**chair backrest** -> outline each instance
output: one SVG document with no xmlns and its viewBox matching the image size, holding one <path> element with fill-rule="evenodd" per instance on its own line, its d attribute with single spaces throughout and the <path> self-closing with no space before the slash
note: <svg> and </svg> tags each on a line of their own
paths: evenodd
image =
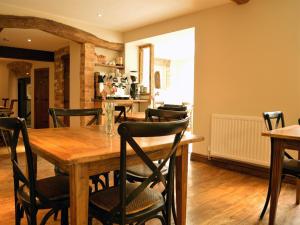
<svg viewBox="0 0 300 225">
<path fill-rule="evenodd" d="M 263 112 L 263 116 L 265 123 L 267 129 L 270 130 L 276 129 L 278 128 L 285 127 L 284 116 L 283 117 L 283 112 L 279 111 L 274 111 L 272 112 Z M 287 158 L 292 159 L 294 158 L 285 151 L 284 154 Z M 272 146 L 272 141 L 271 144 Z"/>
<path fill-rule="evenodd" d="M 122 224 L 125 224 L 126 206 L 132 201 L 152 183 L 159 181 L 163 184 L 166 189 L 167 196 L 166 197 L 167 204 L 171 205 L 174 180 L 174 170 L 177 147 L 180 142 L 189 123 L 189 118 L 186 119 L 168 122 L 122 122 L 118 128 L 118 132 L 121 137 L 120 169 L 120 203 L 113 211 L 113 213 L 121 212 Z M 126 193 L 126 172 L 127 168 L 126 164 L 127 144 L 133 149 L 138 157 L 152 170 L 152 174 L 148 177 L 130 193 Z M 168 149 L 166 149 L 166 154 L 159 165 L 155 165 L 139 145 L 135 137 L 145 137 L 143 138 L 162 136 L 166 136 L 168 135 L 174 135 L 173 145 Z M 167 182 L 161 171 L 164 166 L 168 166 L 168 171 Z M 168 160 L 169 164 L 167 165 Z"/>
<path fill-rule="evenodd" d="M 11 154 L 11 159 L 13 168 L 14 184 L 15 198 L 18 189 L 23 183 L 29 189 L 29 193 L 30 199 L 31 204 L 36 205 L 36 192 L 35 190 L 36 176 L 33 159 L 32 151 L 30 146 L 29 141 L 25 119 L 21 118 L 9 117 L 2 117 L 0 120 L 0 129 L 2 132 L 2 136 L 5 132 L 5 138 L 7 146 L 10 148 Z M 19 136 L 21 135 L 25 149 L 26 160 L 27 168 L 24 170 L 27 170 L 27 174 L 22 170 L 20 165 L 19 165 L 17 153 L 16 149 L 18 144 Z"/>
<path fill-rule="evenodd" d="M 14 105 L 14 103 L 19 101 L 16 99 L 12 99 L 10 103 L 10 106 L 9 108 L 12 112 Z"/>
<path fill-rule="evenodd" d="M 53 123 L 55 128 L 60 127 L 66 127 L 66 125 L 57 117 L 64 116 L 72 117 L 77 116 L 93 116 L 93 117 L 87 124 L 87 126 L 94 124 L 99 125 L 99 119 L 102 112 L 102 110 L 101 108 L 83 109 L 63 109 L 53 108 L 49 108 L 49 113 L 51 116 L 53 120 Z"/>
<path fill-rule="evenodd" d="M 177 111 L 186 111 L 187 109 L 188 108 L 184 105 L 180 105 L 166 104 L 162 105 L 164 106 L 159 106 L 158 109 L 166 110 Z"/>
<path fill-rule="evenodd" d="M 187 117 L 187 112 L 185 111 L 175 111 L 167 110 L 157 109 L 148 108 L 145 112 L 145 117 L 146 121 L 152 121 L 152 122 L 156 120 L 161 121 L 167 121 L 178 120 L 183 119 Z"/>
<path fill-rule="evenodd" d="M 126 112 L 126 107 L 123 105 L 119 106 L 115 106 L 115 111 L 119 111 L 119 113 L 115 120 L 115 123 L 120 122 L 121 122 L 121 118 L 123 114 L 123 117 L 124 121 L 127 121 Z"/>
<path fill-rule="evenodd" d="M 283 117 L 283 112 L 279 111 L 275 111 L 273 112 L 263 112 L 263 116 L 266 126 L 267 129 L 270 130 L 276 129 L 281 127 L 285 127 L 284 116 Z"/>
<path fill-rule="evenodd" d="M 5 107 L 7 106 L 7 101 L 8 103 L 9 98 L 2 98 L 4 108 Z"/>
</svg>

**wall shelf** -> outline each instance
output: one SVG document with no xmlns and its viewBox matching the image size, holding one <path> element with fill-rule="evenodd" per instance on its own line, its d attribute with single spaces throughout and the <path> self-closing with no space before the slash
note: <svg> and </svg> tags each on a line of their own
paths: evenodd
<svg viewBox="0 0 300 225">
<path fill-rule="evenodd" d="M 110 65 L 98 63 L 95 63 L 95 66 L 98 66 L 111 68 L 120 69 L 124 69 L 124 66 Z"/>
</svg>

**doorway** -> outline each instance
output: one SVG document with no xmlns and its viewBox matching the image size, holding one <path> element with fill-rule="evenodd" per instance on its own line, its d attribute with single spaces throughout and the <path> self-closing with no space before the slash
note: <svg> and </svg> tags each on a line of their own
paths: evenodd
<svg viewBox="0 0 300 225">
<path fill-rule="evenodd" d="M 31 78 L 29 77 L 25 77 L 27 78 L 19 78 L 18 81 L 18 116 L 21 118 L 25 118 L 27 126 L 30 127 L 31 127 Z"/>
<path fill-rule="evenodd" d="M 39 69 L 35 69 L 34 72 L 34 127 L 37 128 L 48 128 L 49 126 L 49 117 L 48 113 L 49 105 L 49 68 L 41 68 Z"/>
</svg>

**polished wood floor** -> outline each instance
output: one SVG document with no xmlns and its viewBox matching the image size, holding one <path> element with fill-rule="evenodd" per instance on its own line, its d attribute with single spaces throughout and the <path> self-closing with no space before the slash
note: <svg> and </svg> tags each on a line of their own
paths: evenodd
<svg viewBox="0 0 300 225">
<path fill-rule="evenodd" d="M 268 220 L 268 213 L 262 222 L 258 222 L 258 216 L 263 205 L 267 188 L 267 181 L 262 179 L 230 171 L 210 166 L 196 162 L 190 162 L 189 172 L 187 225 L 230 225 L 267 224 Z M 8 155 L 0 153 L 0 225 L 14 225 L 13 188 L 11 166 Z M 295 189 L 293 185 L 284 184 L 280 196 L 277 217 L 277 224 L 284 225 L 293 225 L 300 224 L 300 206 L 295 206 Z M 38 178 L 46 177 L 53 174 L 53 166 L 43 160 L 38 159 Z M 59 221 L 54 222 L 52 218 L 47 223 L 51 225 L 59 225 Z M 160 224 L 152 220 L 151 225 Z M 28 224 L 23 218 L 22 225 Z M 41 211 L 40 216 L 45 212 Z M 22 155 L 19 159 L 23 159 Z"/>
</svg>

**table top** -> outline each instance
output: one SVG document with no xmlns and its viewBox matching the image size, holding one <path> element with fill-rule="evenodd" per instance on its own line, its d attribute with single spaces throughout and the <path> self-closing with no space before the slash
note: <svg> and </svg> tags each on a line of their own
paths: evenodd
<svg viewBox="0 0 300 225">
<path fill-rule="evenodd" d="M 145 112 L 129 112 L 126 114 L 127 120 L 132 121 L 145 121 Z"/>
<path fill-rule="evenodd" d="M 113 158 L 120 156 L 120 137 L 117 133 L 112 136 L 105 134 L 103 126 L 91 126 L 93 127 L 75 128 L 58 128 L 36 129 L 28 129 L 30 142 L 33 152 L 51 161 L 62 163 L 68 165 L 76 163 L 82 163 L 91 162 Z M 152 151 L 170 147 L 173 142 L 173 136 L 163 136 L 165 137 L 136 138 L 139 145 L 146 151 Z M 205 139 L 203 137 L 186 132 L 180 144 L 181 145 L 201 141 Z M 136 154 L 129 148 L 127 154 L 128 155 Z"/>
<path fill-rule="evenodd" d="M 288 126 L 283 128 L 275 129 L 270 131 L 266 131 L 261 134 L 264 136 L 269 136 L 269 137 L 285 139 L 298 140 L 300 141 L 300 126 L 298 125 L 291 125 L 293 126 Z"/>
<path fill-rule="evenodd" d="M 147 103 L 151 101 L 148 99 L 109 99 L 101 100 L 103 99 L 98 99 L 93 101 L 100 102 L 114 102 L 112 103 L 123 105 L 121 104 L 126 104 L 141 103 Z"/>
</svg>

